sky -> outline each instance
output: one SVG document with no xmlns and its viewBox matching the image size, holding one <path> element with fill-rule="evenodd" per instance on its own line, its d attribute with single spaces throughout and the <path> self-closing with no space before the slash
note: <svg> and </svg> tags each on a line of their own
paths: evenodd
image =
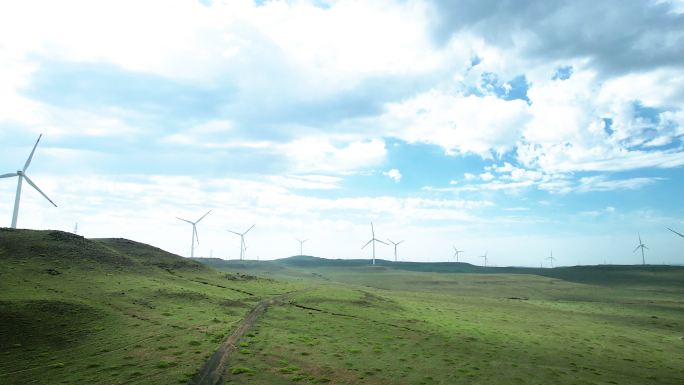
<svg viewBox="0 0 684 385">
<path fill-rule="evenodd" d="M 74 230 L 87 237 L 121 237 L 144 242 L 187 257 L 190 253 L 191 226 L 175 217 L 195 220 L 212 210 L 198 225 L 199 242 L 194 256 L 238 259 L 241 240 L 226 230 L 241 232 L 256 224 L 246 238 L 248 259 L 274 259 L 299 254 L 298 238 L 307 240 L 303 253 L 328 258 L 370 258 L 370 221 L 379 239 L 406 240 L 398 249 L 400 261 L 453 261 L 453 246 L 464 251 L 460 261 L 481 265 L 486 252 L 491 266 L 550 266 L 552 251 L 555 265 L 641 263 L 641 256 L 633 251 L 642 236 L 649 264 L 684 264 L 684 240 L 665 229 L 684 230 L 684 0 L 528 1 L 463 0 L 293 1 L 28 1 L 0 3 L 0 174 L 21 169 L 39 134 L 44 134 L 27 174 L 59 206 L 55 208 L 28 185 L 24 185 L 18 223 L 19 228 Z M 0 226 L 10 226 L 17 178 L 0 180 Z M 393 259 L 393 248 L 378 244 L 377 258 Z"/>
</svg>

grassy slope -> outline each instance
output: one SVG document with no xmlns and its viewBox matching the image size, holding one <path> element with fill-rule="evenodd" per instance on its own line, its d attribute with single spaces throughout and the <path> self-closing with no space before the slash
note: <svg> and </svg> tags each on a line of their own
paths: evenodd
<svg viewBox="0 0 684 385">
<path fill-rule="evenodd" d="M 684 333 L 684 269 L 660 267 L 584 267 L 538 271 L 552 277 L 530 274 L 542 269 L 525 269 L 516 274 L 499 269 L 497 274 L 450 274 L 423 272 L 386 265 L 371 267 L 355 261 L 320 261 L 300 257 L 274 262 L 282 269 L 252 262 L 240 264 L 239 271 L 263 271 L 288 277 L 307 276 L 317 289 L 295 296 L 292 305 L 271 309 L 231 366 L 254 372 L 231 376 L 229 383 L 258 383 L 281 384 L 297 383 L 432 384 L 543 384 L 556 383 L 579 384 L 679 384 L 684 382 L 684 342 L 680 338 Z M 216 265 L 232 271 L 231 263 Z M 469 269 L 467 264 L 456 268 Z"/>
<path fill-rule="evenodd" d="M 0 229 L 0 384 L 71 384 L 82 383 L 115 384 L 186 383 L 250 307 L 261 298 L 291 290 L 294 285 L 240 275 L 222 273 L 150 246 L 121 239 L 104 239 L 88 240 L 63 232 Z"/>
<path fill-rule="evenodd" d="M 239 320 L 258 299 L 305 287 L 286 304 L 272 307 L 241 343 L 240 352 L 231 361 L 229 383 L 282 384 L 300 383 L 367 384 L 609 384 L 681 384 L 684 380 L 684 342 L 678 338 L 684 334 L 684 269 L 657 267 L 586 267 L 562 269 L 486 269 L 465 264 L 394 264 L 384 261 L 372 268 L 364 261 L 330 261 L 300 257 L 273 262 L 208 262 L 229 272 L 219 272 L 143 244 L 117 239 L 85 240 L 67 233 L 0 230 L 0 384 L 108 383 L 185 383 Z M 251 274 L 269 278 L 251 279 Z"/>
</svg>

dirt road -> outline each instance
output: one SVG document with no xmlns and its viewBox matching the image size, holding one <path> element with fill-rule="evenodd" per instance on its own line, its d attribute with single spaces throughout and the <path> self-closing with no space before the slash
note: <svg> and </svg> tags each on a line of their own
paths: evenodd
<svg viewBox="0 0 684 385">
<path fill-rule="evenodd" d="M 269 306 L 281 302 L 291 296 L 294 293 L 288 293 L 261 301 L 252 309 L 242 321 L 236 330 L 227 337 L 216 352 L 214 352 L 199 372 L 189 381 L 188 385 L 216 385 L 223 384 L 226 365 L 232 353 L 237 349 L 237 345 L 241 339 L 256 322 Z"/>
</svg>

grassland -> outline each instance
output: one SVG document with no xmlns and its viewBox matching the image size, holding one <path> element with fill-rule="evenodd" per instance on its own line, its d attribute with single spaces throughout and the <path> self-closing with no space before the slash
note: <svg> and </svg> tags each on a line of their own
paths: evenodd
<svg viewBox="0 0 684 385">
<path fill-rule="evenodd" d="M 1 229 L 0 237 L 0 384 L 163 384 L 186 383 L 251 307 L 262 298 L 292 290 L 297 286 L 292 283 L 276 283 L 270 280 L 212 270 L 198 263 L 172 255 L 154 247 L 120 239 L 86 240 L 68 233 L 52 231 L 32 231 Z"/>
<path fill-rule="evenodd" d="M 394 264 L 383 260 L 374 268 L 365 261 L 333 261 L 300 257 L 271 262 L 202 260 L 203 264 L 175 256 L 153 247 L 121 239 L 87 240 L 67 233 L 0 229 L 0 384 L 186 384 L 256 303 L 275 296 L 285 299 L 269 307 L 239 341 L 227 364 L 226 384 L 683 384 L 684 376 L 684 268 L 656 266 L 603 266 L 550 269 L 485 269 L 465 264 Z"/>
<path fill-rule="evenodd" d="M 259 323 L 254 336 L 245 342 L 248 350 L 229 363 L 239 373 L 229 378 L 229 383 L 289 384 L 293 383 L 378 384 L 684 384 L 684 341 L 680 338 L 684 333 L 684 269 L 671 267 L 586 267 L 538 271 L 552 277 L 535 274 L 512 274 L 507 271 L 491 274 L 473 267 L 478 273 L 433 273 L 383 266 L 376 267 L 339 263 L 304 264 L 296 259 L 271 268 L 225 263 L 223 269 L 258 271 L 297 280 L 304 276 L 317 283 L 316 289 L 294 296 L 288 306 L 273 308 Z"/>
</svg>

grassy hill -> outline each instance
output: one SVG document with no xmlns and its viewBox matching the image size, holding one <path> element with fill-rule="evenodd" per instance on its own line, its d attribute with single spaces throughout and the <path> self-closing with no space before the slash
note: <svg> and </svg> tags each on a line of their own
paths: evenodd
<svg viewBox="0 0 684 385">
<path fill-rule="evenodd" d="M 417 263 L 380 261 L 373 267 L 365 260 L 330 260 L 300 256 L 274 261 L 224 261 L 216 259 L 185 259 L 148 245 L 122 239 L 87 239 L 64 232 L 0 229 L 0 384 L 162 384 L 187 383 L 251 309 L 268 298 L 286 298 L 269 307 L 236 345 L 236 351 L 228 360 L 225 384 L 573 384 L 684 384 L 684 268 L 652 266 L 587 266 L 551 269 L 487 268 L 461 263 Z"/>
<path fill-rule="evenodd" d="M 86 239 L 66 232 L 18 230 L 2 228 L 0 235 L 0 384 L 151 384 L 186 383 L 253 304 L 264 296 L 291 290 L 291 286 L 249 276 L 218 272 L 203 265 L 151 246 L 123 239 Z"/>
</svg>

